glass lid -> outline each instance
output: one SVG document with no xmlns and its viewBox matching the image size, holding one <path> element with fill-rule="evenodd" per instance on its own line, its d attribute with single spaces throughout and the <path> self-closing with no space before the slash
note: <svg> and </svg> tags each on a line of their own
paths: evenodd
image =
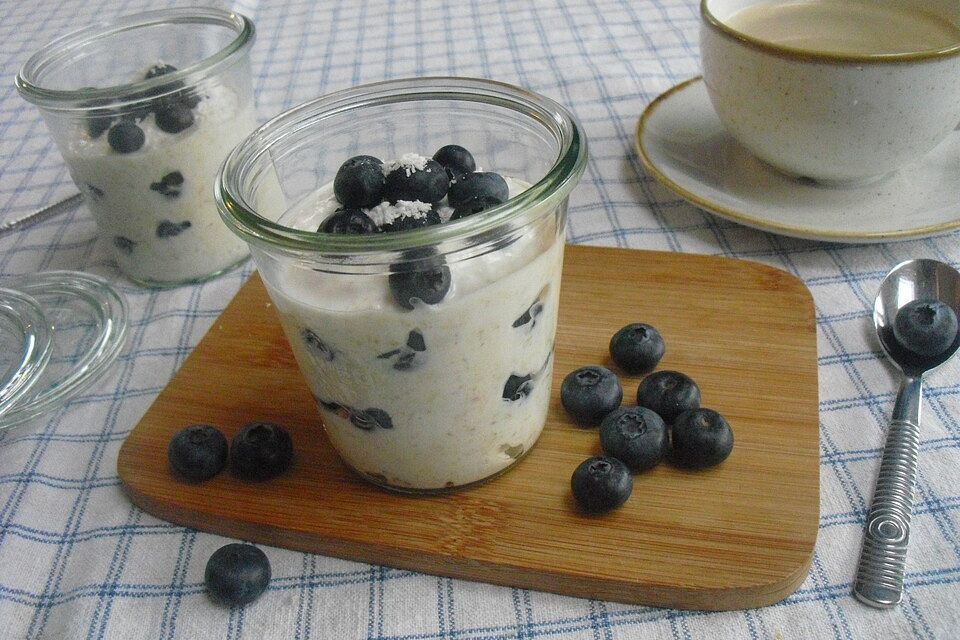
<svg viewBox="0 0 960 640">
<path fill-rule="evenodd" d="M 67 271 L 49 271 L 24 276 L 13 282 L 11 287 L 37 302 L 52 332 L 47 349 L 47 361 L 36 380 L 0 417 L 0 429 L 18 424 L 63 405 L 94 382 L 114 362 L 124 343 L 128 322 L 126 304 L 117 291 L 101 278 L 86 273 Z"/>
<path fill-rule="evenodd" d="M 0 417 L 5 413 L 26 394 L 38 380 L 49 359 L 52 330 L 38 302 L 33 298 L 19 291 L 0 287 Z"/>
</svg>

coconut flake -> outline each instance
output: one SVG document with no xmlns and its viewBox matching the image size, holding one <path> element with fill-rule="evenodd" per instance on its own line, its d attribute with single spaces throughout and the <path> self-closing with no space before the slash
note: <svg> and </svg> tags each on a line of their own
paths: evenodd
<svg viewBox="0 0 960 640">
<path fill-rule="evenodd" d="M 391 204 L 385 201 L 378 205 L 365 211 L 370 218 L 379 226 L 392 223 L 399 218 L 409 217 L 412 218 L 425 218 L 432 208 L 431 203 L 426 203 L 419 201 L 412 201 L 398 200 L 396 204 Z"/>
<path fill-rule="evenodd" d="M 383 163 L 382 170 L 385 176 L 394 170 L 399 168 L 403 168 L 407 177 L 416 171 L 422 170 L 425 168 L 429 158 L 413 153 L 409 153 L 402 155 L 399 159 L 388 161 Z"/>
</svg>

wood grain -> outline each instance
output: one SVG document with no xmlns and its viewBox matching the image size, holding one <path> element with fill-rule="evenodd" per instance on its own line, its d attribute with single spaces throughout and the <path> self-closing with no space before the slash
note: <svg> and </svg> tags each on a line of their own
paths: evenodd
<svg viewBox="0 0 960 640">
<path fill-rule="evenodd" d="M 564 265 L 552 402 L 547 426 L 537 446 L 510 472 L 480 487 L 443 496 L 411 497 L 388 493 L 359 480 L 341 463 L 322 432 L 320 416 L 301 377 L 261 281 L 255 276 L 246 284 L 124 442 L 118 460 L 119 475 L 131 499 L 149 513 L 194 528 L 261 543 L 448 576 L 627 603 L 714 610 L 756 607 L 779 601 L 794 591 L 807 576 L 818 529 L 819 468 L 816 327 L 811 295 L 799 280 L 781 271 L 750 262 L 696 255 L 571 246 Z M 662 465 L 635 478 L 634 494 L 621 510 L 604 516 L 582 516 L 573 509 L 569 476 L 580 461 L 599 452 L 597 431 L 580 429 L 567 420 L 559 404 L 559 382 L 573 368 L 592 363 L 611 365 L 606 347 L 614 330 L 634 320 L 657 325 L 668 345 L 661 367 L 685 371 L 701 384 L 704 405 L 724 413 L 734 428 L 736 444 L 731 457 L 717 468 L 693 473 Z M 175 479 L 166 465 L 166 447 L 171 435 L 189 422 L 217 424 L 228 437 L 253 418 L 275 420 L 290 428 L 297 452 L 293 468 L 277 480 L 248 484 L 226 473 L 195 486 Z M 626 403 L 633 403 L 639 378 L 623 377 Z"/>
</svg>

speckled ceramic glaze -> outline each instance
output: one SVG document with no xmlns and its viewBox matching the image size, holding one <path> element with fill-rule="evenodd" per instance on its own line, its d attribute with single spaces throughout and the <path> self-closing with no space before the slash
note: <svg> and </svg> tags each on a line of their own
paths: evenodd
<svg viewBox="0 0 960 640">
<path fill-rule="evenodd" d="M 704 77 L 711 102 L 725 127 L 744 146 L 761 159 L 786 173 L 827 183 L 849 183 L 880 178 L 930 151 L 960 124 L 960 41 L 946 48 L 898 54 L 847 54 L 803 51 L 765 42 L 742 34 L 725 23 L 736 11 L 771 0 L 702 0 L 701 49 Z M 929 12 L 959 26 L 960 17 L 954 0 L 885 0 L 894 8 Z"/>
</svg>

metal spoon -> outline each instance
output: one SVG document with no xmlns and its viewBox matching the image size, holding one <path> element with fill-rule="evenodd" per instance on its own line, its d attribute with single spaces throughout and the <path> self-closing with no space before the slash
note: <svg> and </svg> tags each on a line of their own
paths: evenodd
<svg viewBox="0 0 960 640">
<path fill-rule="evenodd" d="M 855 597 L 865 604 L 879 608 L 891 608 L 901 601 L 918 459 L 922 376 L 951 359 L 960 346 L 960 331 L 949 348 L 933 357 L 923 357 L 900 346 L 894 336 L 892 327 L 898 310 L 913 300 L 939 300 L 948 305 L 960 316 L 960 273 L 948 265 L 934 260 L 919 259 L 904 262 L 894 267 L 882 282 L 875 302 L 874 320 L 881 347 L 903 374 L 883 452 L 876 486 L 867 522 L 854 590 Z"/>
</svg>

